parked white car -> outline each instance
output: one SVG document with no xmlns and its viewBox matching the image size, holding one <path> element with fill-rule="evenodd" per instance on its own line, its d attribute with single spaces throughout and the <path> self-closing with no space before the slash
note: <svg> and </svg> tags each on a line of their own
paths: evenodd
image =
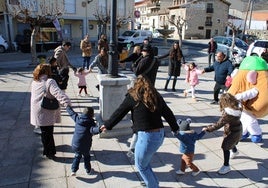
<svg viewBox="0 0 268 188">
<path fill-rule="evenodd" d="M 7 42 L 2 36 L 1 34 L 0 36 L 0 53 L 3 53 L 7 50 L 9 46 Z"/>
<path fill-rule="evenodd" d="M 124 46 L 128 44 L 134 45 L 143 43 L 144 39 L 146 39 L 147 38 L 150 42 L 152 39 L 152 32 L 148 30 L 129 30 L 127 31 L 126 31 L 121 35 L 118 38 L 118 43 L 124 45 Z"/>
<path fill-rule="evenodd" d="M 255 41 L 249 45 L 249 47 L 247 51 L 247 55 L 246 53 L 247 56 L 256 55 L 261 56 L 262 53 L 266 50 L 268 50 L 268 40 L 257 40 Z"/>
</svg>

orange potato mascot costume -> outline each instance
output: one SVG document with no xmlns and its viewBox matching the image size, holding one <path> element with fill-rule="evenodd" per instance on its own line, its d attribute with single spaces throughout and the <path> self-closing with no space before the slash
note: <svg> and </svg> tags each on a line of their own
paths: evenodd
<svg viewBox="0 0 268 188">
<path fill-rule="evenodd" d="M 240 100 L 243 106 L 243 111 L 241 117 L 241 122 L 243 126 L 243 132 L 242 139 L 244 139 L 251 135 L 251 142 L 258 143 L 262 141 L 262 131 L 258 123 L 257 118 L 262 118 L 268 114 L 268 69 L 267 62 L 263 59 L 257 56 L 247 56 L 242 62 L 237 73 L 232 80 L 232 84 L 228 92 L 236 96 L 237 99 Z"/>
</svg>

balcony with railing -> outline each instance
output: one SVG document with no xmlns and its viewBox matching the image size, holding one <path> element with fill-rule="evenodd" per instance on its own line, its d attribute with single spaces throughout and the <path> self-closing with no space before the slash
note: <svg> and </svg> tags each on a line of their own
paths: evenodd
<svg viewBox="0 0 268 188">
<path fill-rule="evenodd" d="M 212 21 L 206 21 L 205 24 L 205 26 L 212 26 Z"/>
<path fill-rule="evenodd" d="M 212 8 L 207 8 L 206 11 L 206 13 L 214 13 L 214 9 Z"/>
</svg>

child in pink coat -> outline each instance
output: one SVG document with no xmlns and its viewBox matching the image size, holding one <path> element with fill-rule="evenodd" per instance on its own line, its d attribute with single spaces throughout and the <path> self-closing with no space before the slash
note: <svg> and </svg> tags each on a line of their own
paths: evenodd
<svg viewBox="0 0 268 188">
<path fill-rule="evenodd" d="M 91 72 L 89 71 L 85 71 L 84 68 L 80 67 L 81 68 L 77 68 L 79 69 L 75 72 L 74 73 L 75 76 L 78 77 L 78 88 L 80 89 L 79 92 L 78 96 L 81 96 L 82 91 L 84 90 L 85 94 L 85 96 L 91 96 L 89 95 L 88 95 L 87 90 L 86 75 L 87 75 Z"/>
<path fill-rule="evenodd" d="M 187 97 L 188 93 L 191 92 L 192 98 L 195 102 L 196 101 L 195 90 L 195 86 L 200 83 L 199 82 L 198 75 L 202 74 L 202 70 L 198 70 L 195 63 L 193 62 L 188 65 L 184 64 L 184 68 L 186 71 L 186 79 L 185 81 L 190 84 L 190 89 L 185 89 L 184 92 L 184 96 Z"/>
</svg>

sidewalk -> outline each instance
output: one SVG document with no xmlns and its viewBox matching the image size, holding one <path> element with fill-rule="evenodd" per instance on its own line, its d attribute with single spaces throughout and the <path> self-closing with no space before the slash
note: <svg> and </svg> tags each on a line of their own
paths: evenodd
<svg viewBox="0 0 268 188">
<path fill-rule="evenodd" d="M 0 81 L 1 85 L 0 92 L 0 122 L 0 188 L 34 188 L 38 187 L 61 188 L 141 188 L 141 179 L 133 163 L 126 155 L 130 141 L 131 134 L 112 138 L 105 138 L 93 137 L 92 156 L 92 166 L 94 170 L 92 175 L 87 175 L 81 162 L 76 178 L 69 175 L 73 156 L 70 145 L 74 128 L 74 122 L 62 108 L 62 124 L 55 124 L 56 159 L 52 161 L 42 157 L 42 148 L 40 136 L 33 133 L 33 127 L 29 124 L 30 110 L 30 87 L 33 68 L 28 66 L 28 61 L 21 58 L 16 61 L 0 63 Z M 160 182 L 160 187 L 167 188 L 194 187 L 268 187 L 268 117 L 258 120 L 262 127 L 264 143 L 257 145 L 248 140 L 238 144 L 239 155 L 230 161 L 232 171 L 226 175 L 218 175 L 217 170 L 223 165 L 223 155 L 221 150 L 222 130 L 206 134 L 196 145 L 196 154 L 194 162 L 202 171 L 198 176 L 194 177 L 188 172 L 183 176 L 179 176 L 174 173 L 179 168 L 180 157 L 178 140 L 173 137 L 167 124 L 165 123 L 166 136 L 164 142 L 153 159 L 151 164 Z M 214 73 L 207 73 L 200 76 L 200 83 L 197 87 L 197 102 L 193 102 L 190 97 L 184 99 L 183 92 L 186 86 L 184 81 L 185 75 L 182 68 L 182 74 L 177 83 L 177 92 L 171 92 L 172 80 L 167 91 L 163 91 L 164 86 L 167 75 L 167 66 L 160 66 L 157 76 L 156 87 L 163 96 L 177 118 L 185 119 L 190 117 L 192 121 L 191 127 L 199 133 L 202 127 L 218 120 L 220 115 L 219 106 L 210 105 L 214 83 L 213 79 Z M 98 100 L 98 92 L 95 86 L 97 82 L 97 69 L 87 77 L 88 88 L 93 97 L 77 97 L 77 81 L 71 71 L 69 84 L 66 93 L 71 98 L 74 109 L 79 112 L 86 106 L 93 106 L 97 115 L 99 113 Z M 207 55 L 201 51 L 191 52 L 185 50 L 186 61 L 194 61 L 198 63 L 199 68 L 206 67 Z M 80 54 L 72 54 L 70 59 L 76 67 L 83 63 Z"/>
</svg>

